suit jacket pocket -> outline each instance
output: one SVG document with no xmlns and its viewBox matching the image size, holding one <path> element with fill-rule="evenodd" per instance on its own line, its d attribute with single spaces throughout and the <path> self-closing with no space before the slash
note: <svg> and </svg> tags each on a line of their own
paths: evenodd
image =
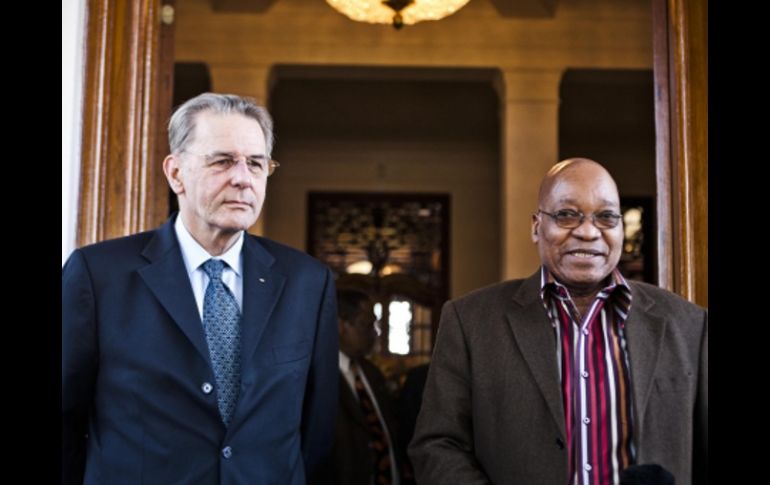
<svg viewBox="0 0 770 485">
<path fill-rule="evenodd" d="M 303 340 L 295 343 L 274 346 L 273 349 L 274 363 L 277 364 L 286 363 L 300 360 L 306 357 L 310 354 L 311 344 L 311 340 Z"/>
</svg>

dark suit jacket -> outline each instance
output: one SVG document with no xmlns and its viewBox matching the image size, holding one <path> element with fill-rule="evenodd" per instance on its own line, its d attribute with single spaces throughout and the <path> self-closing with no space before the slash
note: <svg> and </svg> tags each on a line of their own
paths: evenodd
<svg viewBox="0 0 770 485">
<path fill-rule="evenodd" d="M 62 270 L 62 471 L 64 483 L 92 483 L 223 484 L 227 483 L 304 484 L 331 452 L 338 380 L 338 343 L 334 281 L 329 269 L 307 255 L 263 238 L 246 235 L 243 247 L 242 378 L 239 398 L 232 423 L 225 429 L 218 411 L 216 393 L 202 390 L 215 381 L 201 321 L 173 227 L 173 218 L 156 230 L 85 247 L 74 252 Z"/>
<path fill-rule="evenodd" d="M 339 372 L 339 410 L 337 415 L 334 451 L 334 463 L 333 482 L 337 485 L 370 485 L 371 475 L 374 464 L 369 449 L 369 431 L 360 405 L 343 375 Z M 365 358 L 358 361 L 374 394 L 391 438 L 398 469 L 400 470 L 405 452 L 399 446 L 397 425 L 394 412 L 394 403 L 386 387 L 385 378 L 379 369 Z"/>
<path fill-rule="evenodd" d="M 527 279 L 500 283 L 445 304 L 415 435 L 409 449 L 418 481 L 421 485 L 463 483 L 563 485 L 568 482 L 564 415 L 553 331 L 539 296 L 540 272 Z M 634 441 L 638 463 L 658 463 L 676 475 L 676 484 L 705 483 L 708 455 L 708 351 L 707 312 L 673 294 L 647 284 L 629 282 L 634 300 L 625 326 L 630 364 L 634 420 Z"/>
</svg>

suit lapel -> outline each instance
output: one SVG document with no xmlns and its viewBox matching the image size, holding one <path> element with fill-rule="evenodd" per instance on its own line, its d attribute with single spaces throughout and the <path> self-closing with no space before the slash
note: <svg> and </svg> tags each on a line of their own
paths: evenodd
<svg viewBox="0 0 770 485">
<path fill-rule="evenodd" d="M 272 268 L 275 259 L 255 238 L 245 235 L 244 245 L 242 250 L 244 279 L 243 284 L 243 310 L 241 332 L 242 361 L 247 362 L 252 356 L 266 327 L 275 305 L 283 290 L 287 278 Z"/>
<path fill-rule="evenodd" d="M 555 339 L 554 332 L 545 312 L 539 293 L 540 271 L 523 282 L 510 304 L 506 314 L 517 345 L 533 376 L 563 437 L 565 437 L 565 422 L 560 383 L 558 373 L 558 364 L 555 358 Z"/>
<path fill-rule="evenodd" d="M 151 263 L 137 271 L 148 287 L 203 358 L 210 366 L 210 359 L 204 333 L 187 272 L 173 228 L 173 217 L 157 230 L 155 235 L 145 248 L 142 254 Z"/>
<path fill-rule="evenodd" d="M 654 303 L 635 283 L 630 283 L 632 291 L 632 306 L 625 325 L 629 357 L 632 388 L 635 407 L 635 436 L 638 447 L 640 433 L 643 428 L 643 419 L 650 393 L 654 375 L 657 367 L 666 326 L 665 321 L 654 309 Z"/>
</svg>

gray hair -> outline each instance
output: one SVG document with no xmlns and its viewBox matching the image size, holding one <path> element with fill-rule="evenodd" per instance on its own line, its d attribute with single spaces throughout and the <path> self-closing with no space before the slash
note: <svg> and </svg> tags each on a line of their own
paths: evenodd
<svg viewBox="0 0 770 485">
<path fill-rule="evenodd" d="M 266 154 L 270 159 L 274 142 L 273 123 L 271 116 L 265 108 L 258 105 L 254 99 L 230 94 L 203 93 L 183 103 L 174 113 L 170 119 L 168 129 L 170 150 L 173 155 L 182 151 L 192 141 L 195 124 L 195 119 L 197 114 L 204 111 L 211 111 L 217 114 L 240 114 L 257 121 L 265 136 Z"/>
</svg>

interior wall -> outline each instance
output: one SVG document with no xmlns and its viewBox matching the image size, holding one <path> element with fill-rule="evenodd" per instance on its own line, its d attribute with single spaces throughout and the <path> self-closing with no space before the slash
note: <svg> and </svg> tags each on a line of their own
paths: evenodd
<svg viewBox="0 0 770 485">
<path fill-rule="evenodd" d="M 502 17 L 490 0 L 473 0 L 455 14 L 439 21 L 422 22 L 397 31 L 388 25 L 375 25 L 351 21 L 321 0 L 277 0 L 263 13 L 214 11 L 211 0 L 186 0 L 177 3 L 175 48 L 178 61 L 205 61 L 212 67 L 216 84 L 216 71 L 221 68 L 231 74 L 238 68 L 268 66 L 278 63 L 297 64 L 324 64 L 488 67 L 534 69 L 574 67 L 600 67 L 649 68 L 652 64 L 652 37 L 651 6 L 649 0 L 558 0 L 554 17 L 538 18 Z"/>
<path fill-rule="evenodd" d="M 274 154 L 281 166 L 269 180 L 264 213 L 265 233 L 273 239 L 304 250 L 307 236 L 307 195 L 309 191 L 348 191 L 446 193 L 450 195 L 450 296 L 454 297 L 500 280 L 499 153 L 497 99 L 491 84 L 400 80 L 381 81 L 315 80 L 277 80 L 270 98 L 278 138 Z"/>
<path fill-rule="evenodd" d="M 317 141 L 295 144 L 281 152 L 281 159 L 288 160 L 268 182 L 268 194 L 265 206 L 266 233 L 272 238 L 298 248 L 305 248 L 307 192 L 312 191 L 357 191 L 434 192 L 449 193 L 451 210 L 450 233 L 451 296 L 455 297 L 476 288 L 499 281 L 499 194 L 497 190 L 497 151 L 494 147 L 443 143 L 438 146 L 432 143 L 330 142 Z"/>
<path fill-rule="evenodd" d="M 177 4 L 176 56 L 178 61 L 203 62 L 209 66 L 214 90 L 248 95 L 269 103 L 270 73 L 275 65 L 476 68 L 493 68 L 503 73 L 505 101 L 500 108 L 501 120 L 497 176 L 502 188 L 497 190 L 500 219 L 500 267 L 495 280 L 527 276 L 538 264 L 537 254 L 529 239 L 531 209 L 536 199 L 537 181 L 558 158 L 558 79 L 567 68 L 614 69 L 649 69 L 652 65 L 652 22 L 650 0 L 558 0 L 553 17 L 529 18 L 501 16 L 490 0 L 475 0 L 450 17 L 436 22 L 425 22 L 396 31 L 390 26 L 353 22 L 320 0 L 277 0 L 265 12 L 214 12 L 210 0 L 187 0 Z M 409 190 L 405 187 L 361 177 L 361 190 L 378 184 L 396 190 Z M 266 235 L 283 237 L 273 220 L 267 199 Z M 460 276 L 453 277 L 452 294 L 472 285 L 456 282 Z M 318 179 L 315 184 L 344 185 L 333 180 Z M 421 185 L 434 183 L 430 178 L 414 182 Z M 344 159 L 345 153 L 332 153 L 333 158 Z M 461 248 L 453 246 L 453 259 Z M 279 185 L 278 178 L 271 182 L 273 188 Z M 313 150 L 332 148 L 316 146 Z"/>
</svg>

